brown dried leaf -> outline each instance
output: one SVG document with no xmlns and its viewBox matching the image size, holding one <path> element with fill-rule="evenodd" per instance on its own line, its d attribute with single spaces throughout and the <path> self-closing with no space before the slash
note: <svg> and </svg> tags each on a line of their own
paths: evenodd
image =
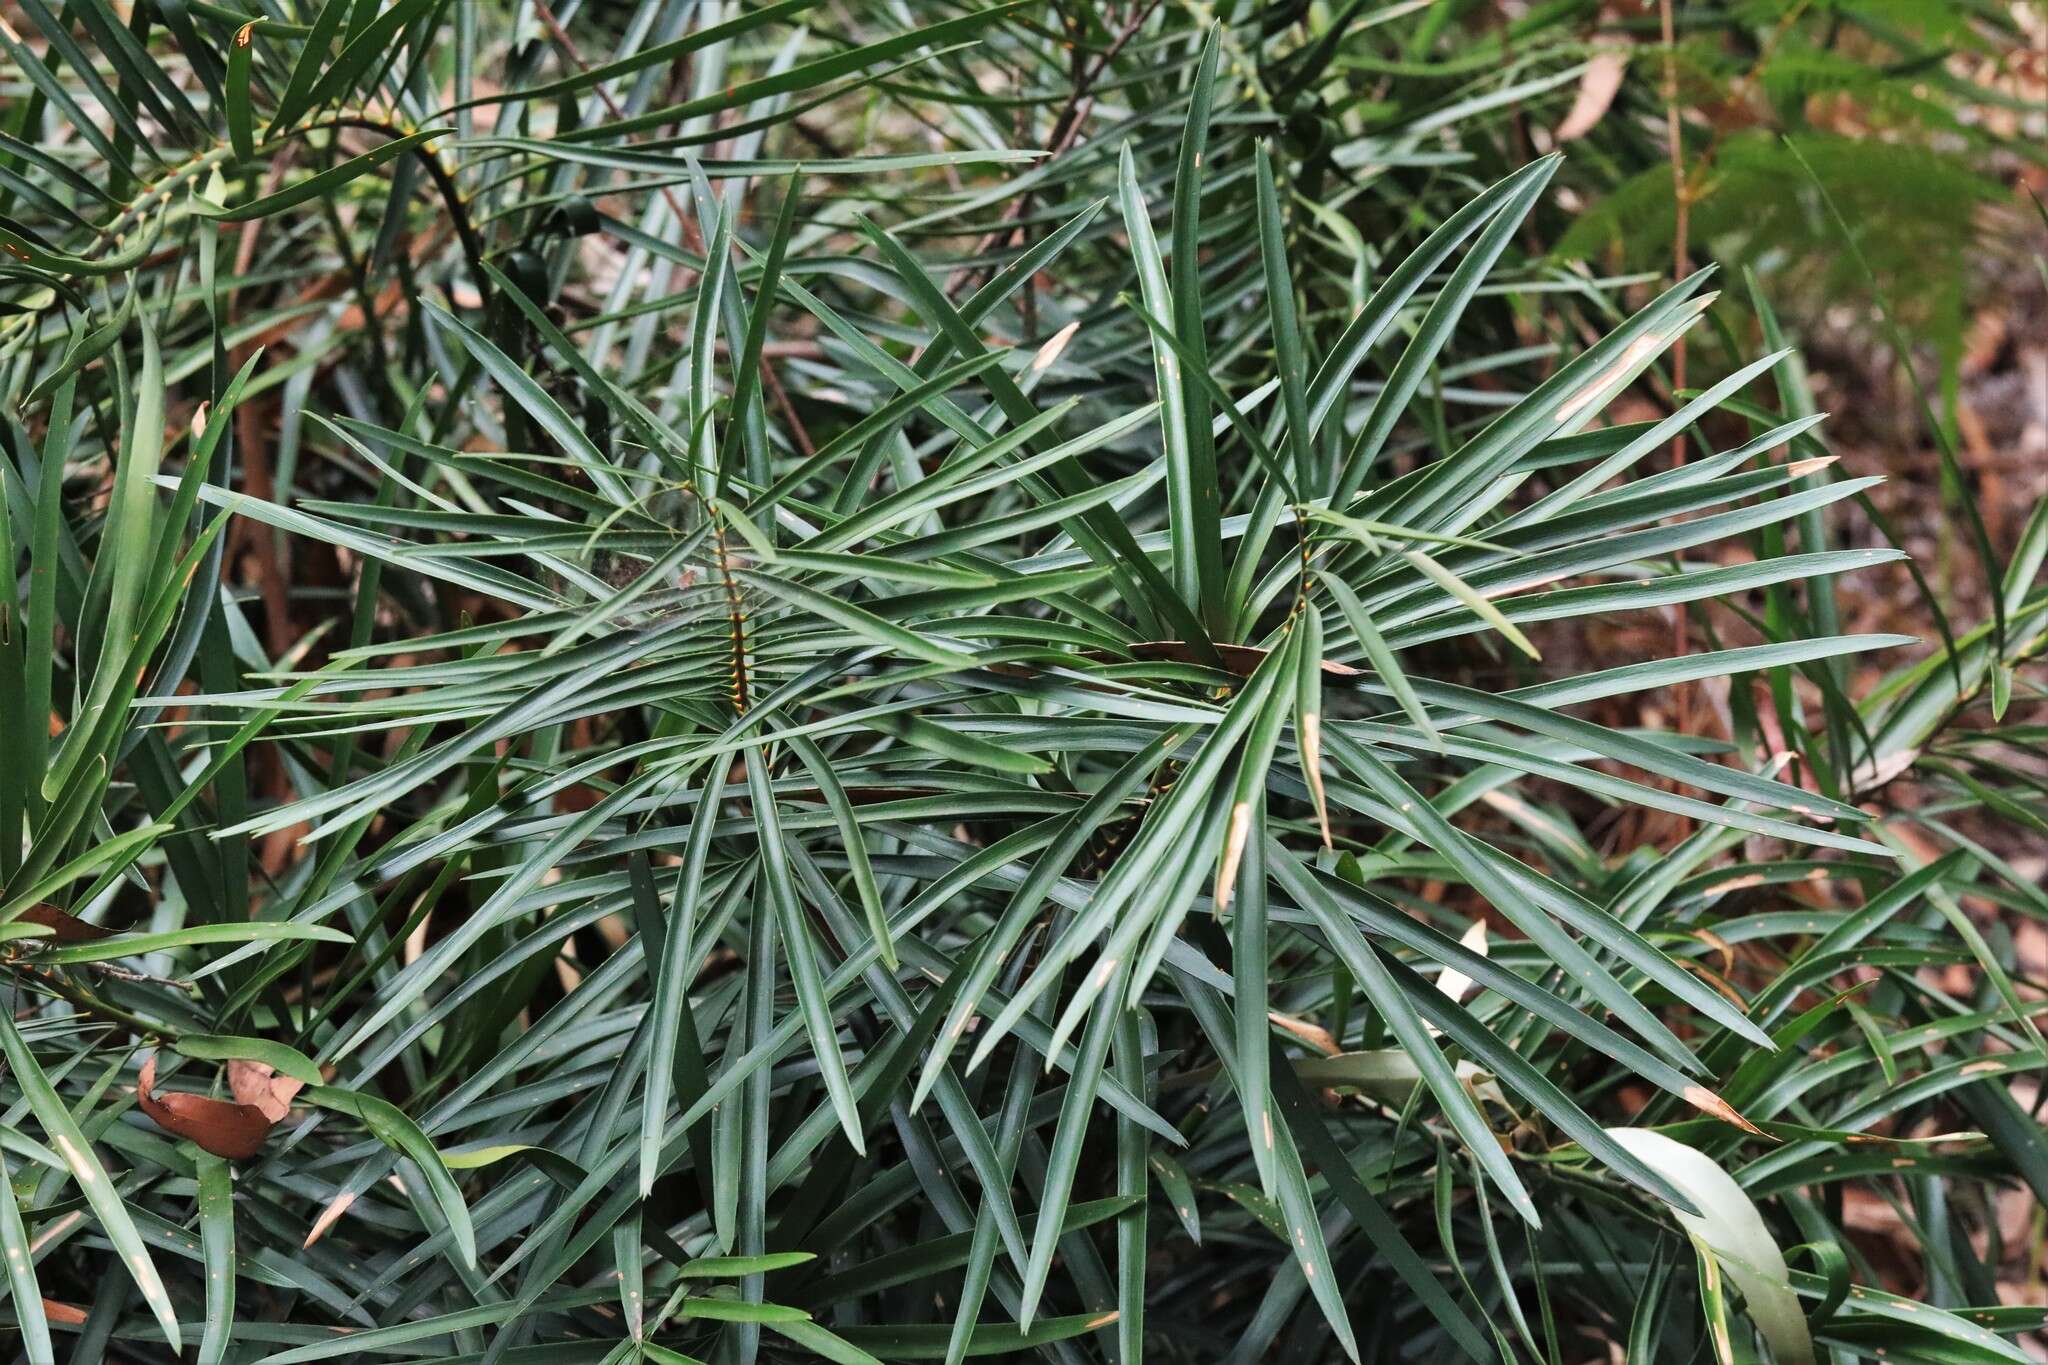
<svg viewBox="0 0 2048 1365">
<path fill-rule="evenodd" d="M 1324 847 L 1334 848 L 1326 794 L 1321 766 L 1321 737 L 1320 716 L 1319 712 L 1303 712 L 1298 719 L 1298 739 L 1304 777 L 1309 789 Z"/>
<path fill-rule="evenodd" d="M 18 916 L 21 921 L 36 924 L 50 929 L 55 943 L 75 943 L 101 940 L 112 936 L 114 931 L 88 923 L 52 905 L 36 904 Z"/>
<path fill-rule="evenodd" d="M 292 1077 L 278 1074 L 268 1064 L 237 1059 L 228 1061 L 226 1068 L 231 1092 L 239 1103 L 253 1106 L 265 1114 L 272 1123 L 281 1122 L 288 1112 L 291 1100 L 303 1086 L 304 1082 Z"/>
<path fill-rule="evenodd" d="M 1621 86 L 1628 60 L 1627 50 L 1606 50 L 1593 55 L 1582 75 L 1574 103 L 1564 119 L 1553 131 L 1553 140 L 1561 144 L 1584 136 L 1595 128 L 1606 114 Z"/>
<path fill-rule="evenodd" d="M 176 1136 L 189 1139 L 208 1152 L 225 1158 L 242 1159 L 257 1155 L 276 1121 L 260 1106 L 182 1092 L 155 1092 L 156 1056 L 153 1052 L 142 1066 L 137 1094 L 141 1109 L 160 1127 Z"/>
<path fill-rule="evenodd" d="M 1326 1056 L 1335 1056 L 1341 1052 L 1341 1047 L 1327 1029 L 1312 1022 L 1278 1011 L 1268 1010 L 1268 1021 L 1289 1033 Z"/>
<path fill-rule="evenodd" d="M 1219 864 L 1213 895 L 1216 911 L 1220 914 L 1228 909 L 1250 829 L 1251 808 L 1248 802 L 1237 802 L 1232 810 L 1223 855 Z"/>
<path fill-rule="evenodd" d="M 1047 369 L 1055 362 L 1077 332 L 1080 325 L 1079 320 L 1068 323 L 1041 347 L 1034 357 L 1030 367 L 1034 373 Z"/>
<path fill-rule="evenodd" d="M 1703 1112 L 1757 1136 L 1769 1137 L 1765 1132 L 1743 1116 L 1724 1099 L 1712 1090 L 1698 1085 L 1686 1086 L 1682 1097 L 1689 1103 Z"/>
<path fill-rule="evenodd" d="M 343 1191 L 318 1216 L 303 1244 L 303 1248 L 311 1248 L 344 1215 L 357 1197 L 353 1192 Z"/>
</svg>

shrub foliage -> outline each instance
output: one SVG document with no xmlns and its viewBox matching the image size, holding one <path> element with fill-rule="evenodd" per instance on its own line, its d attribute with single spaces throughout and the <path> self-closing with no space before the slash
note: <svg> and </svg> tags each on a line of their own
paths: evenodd
<svg viewBox="0 0 2048 1365">
<path fill-rule="evenodd" d="M 1964 904 L 2048 909 L 1981 820 L 2038 831 L 2009 709 L 2048 627 L 2037 516 L 1984 623 L 1938 621 L 1945 647 L 1862 696 L 1850 663 L 1907 637 L 1844 633 L 1836 587 L 1897 551 L 1841 544 L 1830 523 L 1874 481 L 1833 465 L 1768 307 L 1762 347 L 1704 389 L 1671 390 L 1664 358 L 1714 307 L 1707 270 L 1657 288 L 1556 263 L 1558 158 L 1516 155 L 1504 119 L 1529 100 L 1568 101 L 1584 63 L 1486 55 L 1410 102 L 1355 95 L 1374 66 L 1435 59 L 1443 21 L 1415 6 L 905 5 L 271 5 L 17 1 L 0 99 L 0 383 L 8 398 L 0 652 L 0 915 L 8 1348 L 29 1360 L 472 1361 L 1604 1359 L 1775 1358 L 2015 1360 L 2038 1311 L 1994 1307 L 1998 1190 L 2048 1186 L 2041 1134 L 2002 1079 L 2048 1063 L 2011 947 Z M 1928 1302 L 1893 1296 L 1848 1231 L 1843 1191 L 1880 1191 L 1924 1237 Z M 1573 632 L 1637 616 L 1697 625 L 1650 657 L 1586 659 Z M 1722 688 L 1727 731 L 1646 723 L 1645 708 Z M 1805 194 L 1760 154 L 1751 223 Z M 1654 395 L 1654 417 L 1615 420 L 1624 393 Z M 1903 816 L 1880 803 L 1906 782 L 1929 798 Z"/>
</svg>

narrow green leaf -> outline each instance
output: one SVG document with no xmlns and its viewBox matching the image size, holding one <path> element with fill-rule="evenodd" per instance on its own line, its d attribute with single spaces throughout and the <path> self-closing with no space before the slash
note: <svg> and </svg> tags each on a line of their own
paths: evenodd
<svg viewBox="0 0 2048 1365">
<path fill-rule="evenodd" d="M 0 1155 L 0 1254 L 5 1256 L 8 1282 L 13 1301 L 17 1329 L 22 1337 L 22 1347 L 31 1365 L 53 1365 L 54 1355 L 40 1288 L 36 1277 L 33 1250 L 14 1191 L 12 1177 L 4 1157 Z"/>
<path fill-rule="evenodd" d="M 327 197 L 367 173 L 416 148 L 425 156 L 433 155 L 433 149 L 427 145 L 432 139 L 451 135 L 456 131 L 449 127 L 432 127 L 394 138 L 369 151 L 295 183 L 287 188 L 241 205 L 214 206 L 202 200 L 195 203 L 195 211 L 205 216 L 231 222 L 244 222 L 268 218 L 308 201 Z"/>
<path fill-rule="evenodd" d="M 798 901 L 787 853 L 782 844 L 781 819 L 773 790 L 768 784 L 765 759 L 751 756 L 746 766 L 765 884 L 771 909 L 775 914 L 798 1003 L 831 1101 L 848 1140 L 857 1153 L 865 1154 L 865 1141 L 856 1101 L 838 1042 L 838 1021 L 819 969 L 810 927 Z"/>
<path fill-rule="evenodd" d="M 206 1275 L 205 1292 L 206 1325 L 199 1349 L 200 1365 L 221 1365 L 234 1334 L 237 1266 L 233 1203 L 233 1175 L 226 1160 L 202 1151 L 197 1157 L 199 1187 L 198 1204 L 203 1261 Z"/>
<path fill-rule="evenodd" d="M 245 1060 L 269 1066 L 278 1074 L 288 1076 L 310 1085 L 322 1085 L 323 1079 L 319 1066 L 294 1047 L 270 1040 L 249 1037 L 185 1033 L 172 1041 L 173 1049 L 182 1055 L 204 1060 L 222 1061 Z"/>
<path fill-rule="evenodd" d="M 253 21 L 238 29 L 231 40 L 225 85 L 225 120 L 236 159 L 245 163 L 255 160 L 255 149 L 251 86 L 253 75 L 254 37 L 257 25 Z"/>
<path fill-rule="evenodd" d="M 97 1158 L 76 1120 L 53 1088 L 7 1012 L 0 1012 L 0 1046 L 28 1105 L 63 1160 L 96 1218 L 156 1319 L 163 1336 L 173 1351 L 182 1351 L 182 1335 L 173 1304 L 122 1197 Z"/>
<path fill-rule="evenodd" d="M 410 1118 L 389 1102 L 357 1092 L 322 1085 L 308 1086 L 300 1093 L 307 1102 L 359 1118 L 381 1142 L 413 1162 L 426 1179 L 430 1195 L 445 1220 L 464 1264 L 474 1269 L 477 1262 L 476 1239 L 468 1209 L 440 1153 Z"/>
</svg>

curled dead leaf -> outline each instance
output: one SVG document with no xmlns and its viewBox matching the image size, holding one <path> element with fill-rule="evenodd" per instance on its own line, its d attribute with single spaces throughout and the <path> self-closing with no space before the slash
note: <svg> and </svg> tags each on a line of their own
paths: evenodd
<svg viewBox="0 0 2048 1365">
<path fill-rule="evenodd" d="M 1595 128 L 1608 111 L 1621 86 L 1628 60 L 1626 49 L 1611 49 L 1594 54 L 1582 73 L 1574 103 L 1552 134 L 1554 141 L 1561 144 L 1584 136 Z"/>
<path fill-rule="evenodd" d="M 357 1197 L 353 1192 L 343 1191 L 325 1207 L 317 1218 L 303 1244 L 303 1248 L 311 1248 L 344 1215 Z"/>
<path fill-rule="evenodd" d="M 1701 1111 L 1759 1137 L 1770 1137 L 1767 1133 L 1743 1116 L 1718 1094 L 1702 1086 L 1692 1085 L 1685 1088 L 1682 1098 Z"/>
<path fill-rule="evenodd" d="M 1251 809 L 1247 802 L 1237 802 L 1232 810 L 1226 838 L 1226 844 L 1218 870 L 1214 893 L 1215 906 L 1219 914 L 1228 909 L 1250 829 Z"/>
<path fill-rule="evenodd" d="M 1798 477 L 1802 477 L 1826 468 L 1838 462 L 1840 456 L 1826 455 L 1792 462 L 1786 466 L 1787 473 Z"/>
<path fill-rule="evenodd" d="M 1304 776 L 1309 789 L 1324 848 L 1334 848 L 1326 794 L 1321 766 L 1321 718 L 1318 712 L 1303 712 L 1299 718 L 1297 730 Z"/>
<path fill-rule="evenodd" d="M 1619 358 L 1582 387 L 1555 411 L 1554 420 L 1563 424 L 1590 407 L 1596 400 L 1610 395 L 1609 391 L 1625 377 L 1664 348 L 1678 333 L 1674 331 L 1650 333 L 1637 337 L 1626 346 Z"/>
<path fill-rule="evenodd" d="M 226 1158 L 245 1159 L 259 1152 L 276 1120 L 256 1104 L 225 1100 L 184 1092 L 156 1092 L 156 1054 L 152 1053 L 142 1066 L 137 1093 L 140 1108 L 161 1128 L 176 1136 L 189 1139 L 209 1153 Z"/>
<path fill-rule="evenodd" d="M 1327 1056 L 1334 1056 L 1341 1052 L 1341 1047 L 1327 1029 L 1319 1025 L 1276 1010 L 1269 1010 L 1268 1017 L 1270 1022 Z"/>
<path fill-rule="evenodd" d="M 1691 935 L 1706 945 L 1720 956 L 1720 973 L 1724 976 L 1731 974 L 1735 964 L 1735 956 L 1733 948 L 1724 938 L 1705 928 L 1695 928 Z"/>
<path fill-rule="evenodd" d="M 75 943 L 101 940 L 112 936 L 113 931 L 84 921 L 52 905 L 37 904 L 24 911 L 19 917 L 21 921 L 49 928 L 56 943 Z"/>
<path fill-rule="evenodd" d="M 1033 372 L 1043 371 L 1054 364 L 1078 330 L 1081 323 L 1077 320 L 1068 323 L 1041 347 L 1034 357 L 1030 367 Z"/>
<path fill-rule="evenodd" d="M 265 1114 L 272 1123 L 281 1122 L 288 1112 L 291 1101 L 305 1083 L 291 1076 L 278 1074 L 267 1064 L 243 1060 L 231 1060 L 225 1065 L 231 1092 L 239 1103 L 253 1106 Z"/>
</svg>

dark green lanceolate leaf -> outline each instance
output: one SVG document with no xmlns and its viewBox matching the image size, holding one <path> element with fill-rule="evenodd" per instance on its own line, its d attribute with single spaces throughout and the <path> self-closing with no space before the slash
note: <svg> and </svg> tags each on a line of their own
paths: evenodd
<svg viewBox="0 0 2048 1365">
<path fill-rule="evenodd" d="M 351 15 L 367 17 L 367 22 L 350 24 L 343 47 L 333 60 L 321 65 L 332 29 L 322 33 L 329 11 L 340 12 L 342 5 L 328 0 L 272 118 L 267 137 L 274 137 L 298 124 L 303 115 L 352 95 L 366 76 L 371 76 L 388 63 L 395 38 L 435 5 L 438 0 L 398 0 L 390 6 L 350 5 Z M 314 73 L 305 81 L 300 74 L 311 64 Z"/>
<path fill-rule="evenodd" d="M 233 1176 L 225 1159 L 203 1152 L 196 1158 L 199 1184 L 198 1207 L 203 1255 L 206 1271 L 206 1329 L 199 1347 L 199 1357 L 203 1365 L 215 1365 L 224 1358 L 232 1338 L 238 1269 L 233 1208 Z"/>
<path fill-rule="evenodd" d="M 473 1267 L 476 1263 L 477 1249 L 471 1216 L 442 1156 L 411 1119 L 395 1106 L 375 1097 L 325 1086 L 308 1086 L 302 1093 L 307 1101 L 360 1119 L 378 1139 L 411 1161 L 426 1180 L 428 1190 L 442 1215 L 464 1262 Z"/>
<path fill-rule="evenodd" d="M 252 80 L 256 24 L 252 22 L 237 29 L 230 43 L 225 90 L 225 118 L 236 157 L 245 162 L 254 158 L 255 150 L 251 84 Z"/>
<path fill-rule="evenodd" d="M 683 36 L 643 48 L 636 53 L 578 71 L 575 75 L 496 94 L 474 97 L 448 111 L 476 104 L 509 103 L 518 100 L 551 99 L 583 91 L 651 67 L 666 65 L 702 49 L 729 42 L 760 27 L 793 18 L 816 6 L 821 0 L 777 0 L 719 23 L 711 24 Z"/>
<path fill-rule="evenodd" d="M 204 206 L 199 210 L 207 216 L 231 222 L 241 222 L 272 217 L 298 205 L 326 197 L 388 162 L 417 148 L 427 157 L 434 154 L 428 143 L 455 130 L 438 127 L 419 130 L 392 138 L 379 146 L 277 192 L 239 205 Z"/>
<path fill-rule="evenodd" d="M 940 46 L 972 35 L 1021 7 L 1022 0 L 1011 2 L 952 17 L 935 24 L 811 62 L 717 93 L 578 131 L 578 138 L 615 137 L 720 111 L 742 103 L 761 100 L 804 89 L 921 48 Z"/>
<path fill-rule="evenodd" d="M 32 1247 L 14 1190 L 12 1177 L 4 1158 L 0 1156 L 0 1254 L 6 1257 L 7 1273 L 17 1326 L 24 1351 L 32 1365 L 47 1365 L 55 1359 L 42 1295 L 36 1279 Z"/>
<path fill-rule="evenodd" d="M 165 1286 L 121 1195 L 71 1111 L 54 1088 L 11 1019 L 0 1019 L 0 1046 L 15 1084 L 119 1256 L 125 1275 L 131 1278 L 154 1316 L 164 1338 L 174 1351 L 182 1349 L 182 1331 Z"/>
<path fill-rule="evenodd" d="M 837 1018 L 819 969 L 811 932 L 797 898 L 787 854 L 782 845 L 782 830 L 775 797 L 765 778 L 765 759 L 747 761 L 749 789 L 753 798 L 763 872 L 762 881 L 776 913 L 784 954 L 791 970 L 792 984 L 834 1106 L 850 1143 L 861 1152 L 864 1139 L 844 1061 L 839 1050 Z"/>
<path fill-rule="evenodd" d="M 212 943 L 306 941 L 348 943 L 354 941 L 346 932 L 322 926 L 258 921 L 240 925 L 228 924 L 202 925 L 154 934 L 120 935 L 88 943 L 51 948 L 38 954 L 39 961 L 52 965 L 66 965 L 145 955 L 185 946 Z"/>
<path fill-rule="evenodd" d="M 1823 1351 L 1979 1361 L 2021 1359 L 2038 1275 L 1999 1210 L 2048 1183 L 2023 1087 L 2044 1067 L 2025 922 L 2048 914 L 2036 877 L 2048 510 L 1993 516 L 1991 475 L 1957 459 L 2024 334 L 2021 289 L 1925 415 L 1971 555 L 1904 559 L 1893 530 L 1940 542 L 1911 481 L 1877 494 L 1866 415 L 1838 470 L 1795 341 L 1858 298 L 1813 253 L 1838 207 L 1877 286 L 1950 285 L 1887 316 L 1960 318 L 1971 295 L 1939 261 L 1996 214 L 1971 176 L 1901 205 L 1933 134 L 1959 163 L 2027 156 L 1999 131 L 2019 21 L 1995 6 L 1681 13 L 1675 93 L 1615 57 L 1642 25 L 1594 6 L 1319 5 L 473 5 L 424 0 L 18 4 L 0 41 L 0 774 L 0 892 L 0 1219 L 11 1348 L 28 1359 L 151 1357 L 182 1320 L 201 1360 L 708 1361 L 1397 1360 L 1798 1355 L 1801 1323 Z M 1668 98 L 1695 195 L 1682 255 L 1750 266 L 1748 314 L 1673 271 Z M 1924 1304 L 1893 1298 L 1844 1217 L 1886 1198 Z M 232 1116 L 255 1140 L 215 1157 L 155 1114 Z M 1699 1186 L 1632 1130 L 1682 1144 L 1741 1190 Z M 1948 321 L 1899 349 L 1956 367 Z M 172 1073 L 130 1113 L 135 1051 Z M 1824 356 L 1839 403 L 1868 378 Z M 1949 223 L 1898 252 L 1901 223 Z"/>
</svg>

